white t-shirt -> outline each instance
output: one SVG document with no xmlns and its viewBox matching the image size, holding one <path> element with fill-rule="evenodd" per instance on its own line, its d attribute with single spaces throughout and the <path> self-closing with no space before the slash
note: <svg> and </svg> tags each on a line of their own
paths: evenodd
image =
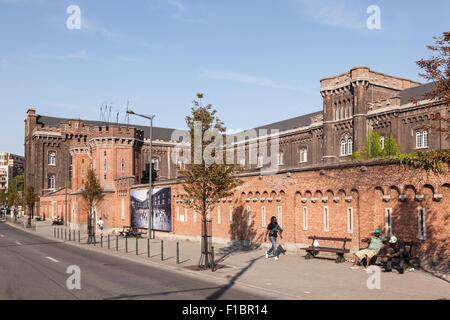
<svg viewBox="0 0 450 320">
<path fill-rule="evenodd" d="M 97 223 L 100 229 L 101 228 L 103 227 L 103 221 L 101 220 L 100 219 Z"/>
</svg>

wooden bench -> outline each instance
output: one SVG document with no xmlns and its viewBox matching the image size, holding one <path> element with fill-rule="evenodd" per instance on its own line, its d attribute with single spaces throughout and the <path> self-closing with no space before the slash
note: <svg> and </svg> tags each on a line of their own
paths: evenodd
<svg viewBox="0 0 450 320">
<path fill-rule="evenodd" d="M 413 253 L 413 248 L 416 242 L 412 241 L 403 241 L 403 242 L 405 246 L 406 255 L 404 255 L 405 265 L 405 269 L 407 265 L 410 266 L 412 261 L 419 259 L 419 257 L 415 256 Z M 382 253 L 374 256 L 371 260 L 370 264 L 375 264 L 378 258 L 389 258 L 387 254 L 382 254 Z M 370 243 L 371 239 L 370 238 L 366 238 L 366 239 L 361 240 L 361 242 L 366 243 Z M 384 247 L 380 250 L 380 251 L 384 249 Z"/>
<path fill-rule="evenodd" d="M 131 226 L 124 226 L 122 231 L 119 231 L 119 235 L 125 237 L 127 237 L 128 236 L 131 229 Z"/>
<path fill-rule="evenodd" d="M 147 234 L 147 229 L 145 228 L 134 228 L 130 226 L 124 226 L 122 231 L 119 231 L 119 235 L 125 237 L 132 237 L 141 238 L 143 234 L 144 235 Z"/>
<path fill-rule="evenodd" d="M 345 261 L 344 254 L 350 252 L 350 250 L 345 248 L 346 243 L 352 241 L 351 239 L 347 238 L 320 237 L 318 236 L 311 236 L 307 238 L 312 240 L 312 245 L 307 248 L 300 248 L 303 250 L 308 251 L 304 259 L 309 259 L 313 258 L 320 252 L 327 252 L 336 253 L 337 257 L 335 261 L 336 263 L 340 263 Z M 314 247 L 315 240 L 326 241 L 330 241 L 343 242 L 342 248 L 326 247 L 322 246 Z"/>
</svg>

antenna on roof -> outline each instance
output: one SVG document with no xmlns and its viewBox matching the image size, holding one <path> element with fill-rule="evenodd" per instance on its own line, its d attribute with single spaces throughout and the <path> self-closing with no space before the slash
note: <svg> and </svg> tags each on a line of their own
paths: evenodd
<svg viewBox="0 0 450 320">
<path fill-rule="evenodd" d="M 129 108 L 129 99 L 127 99 L 127 104 L 125 116 L 125 120 L 127 125 L 127 131 L 129 128 L 129 118 L 130 120 L 128 112 Z"/>
</svg>

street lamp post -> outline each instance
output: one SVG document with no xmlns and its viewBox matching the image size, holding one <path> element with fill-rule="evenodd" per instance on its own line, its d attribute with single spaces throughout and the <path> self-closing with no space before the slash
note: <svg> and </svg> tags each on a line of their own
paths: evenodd
<svg viewBox="0 0 450 320">
<path fill-rule="evenodd" d="M 135 115 L 146 119 L 150 120 L 150 147 L 149 158 L 150 156 L 149 165 L 149 196 L 148 194 L 149 202 L 149 207 L 148 228 L 148 235 L 149 239 L 151 237 L 152 223 L 153 203 L 152 198 L 153 184 L 152 167 L 153 169 L 152 160 L 152 155 L 153 125 L 153 120 L 155 117 L 155 115 L 146 115 L 138 114 L 130 110 L 127 110 L 127 114 Z"/>
</svg>

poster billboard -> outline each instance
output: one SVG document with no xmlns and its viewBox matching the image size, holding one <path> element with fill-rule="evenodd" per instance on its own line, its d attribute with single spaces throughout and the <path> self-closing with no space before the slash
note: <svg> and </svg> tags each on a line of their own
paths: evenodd
<svg viewBox="0 0 450 320">
<path fill-rule="evenodd" d="M 159 189 L 153 189 L 153 203 L 152 230 L 171 232 L 172 230 L 171 194 L 171 188 L 161 188 Z M 131 204 L 131 226 L 134 228 L 148 228 L 148 217 L 150 210 L 148 200 L 149 189 L 145 189 L 143 190 L 135 190 L 130 192 Z"/>
</svg>

